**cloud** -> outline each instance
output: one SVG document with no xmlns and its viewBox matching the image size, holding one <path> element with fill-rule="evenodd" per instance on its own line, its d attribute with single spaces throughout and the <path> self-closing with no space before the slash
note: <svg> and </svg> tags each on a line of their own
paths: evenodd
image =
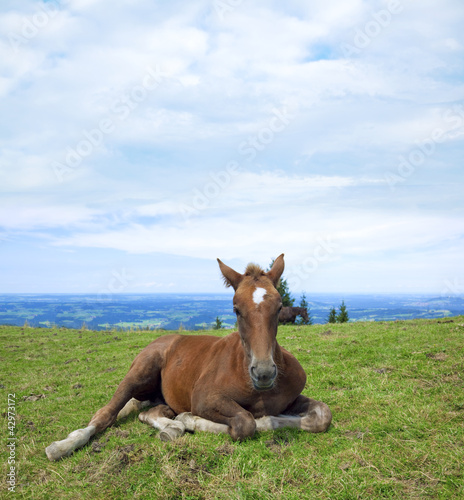
<svg viewBox="0 0 464 500">
<path fill-rule="evenodd" d="M 458 217 L 443 215 L 434 217 L 396 212 L 386 214 L 381 203 L 371 203 L 371 210 L 366 212 L 360 207 L 345 207 L 346 191 L 368 188 L 372 185 L 385 189 L 381 180 L 318 176 L 298 177 L 269 172 L 259 174 L 244 172 L 223 191 L 208 199 L 205 194 L 203 202 L 192 215 L 185 217 L 178 204 L 169 201 L 135 207 L 122 224 L 105 230 L 104 225 L 95 227 L 89 233 L 84 225 L 71 236 L 66 235 L 54 240 L 55 245 L 69 247 L 111 248 L 134 254 L 161 252 L 189 257 L 214 259 L 220 254 L 229 258 L 248 253 L 262 257 L 279 251 L 279 246 L 285 246 L 295 260 L 303 258 L 307 249 L 315 245 L 318 238 L 328 235 L 336 241 L 342 255 L 355 257 L 392 252 L 420 252 L 450 240 L 457 240 L 464 228 Z M 107 213 L 102 224 L 111 219 Z M 201 191 L 196 190 L 191 195 L 198 196 Z M 278 235 L 285 235 L 283 240 Z"/>
<path fill-rule="evenodd" d="M 10 244 L 25 237 L 33 255 L 32 241 L 58 251 L 121 252 L 134 258 L 154 253 L 179 256 L 190 262 L 220 256 L 240 262 L 250 259 L 265 261 L 286 250 L 289 266 L 297 267 L 316 251 L 320 238 L 328 236 L 338 241 L 339 249 L 318 270 L 338 269 L 342 286 L 353 283 L 353 275 L 343 265 L 359 270 L 367 288 L 370 273 L 397 258 L 405 275 L 422 283 L 420 268 L 438 267 L 447 280 L 462 244 L 462 201 L 459 190 L 464 129 L 462 69 L 464 11 L 457 0 L 414 2 L 371 2 L 335 0 L 319 3 L 263 1 L 230 3 L 222 15 L 211 1 L 157 3 L 141 0 L 130 5 L 102 0 L 71 0 L 64 2 L 3 2 L 0 14 L 0 86 L 2 123 L 0 127 L 0 188 L 3 202 L 0 224 Z M 360 271 L 360 257 L 369 263 L 369 272 Z M 12 252 L 12 269 L 22 269 Z M 287 118 L 277 124 L 276 110 Z M 346 44 L 356 48 L 350 56 L 346 52 Z M 406 169 L 402 157 L 411 163 Z"/>
</svg>

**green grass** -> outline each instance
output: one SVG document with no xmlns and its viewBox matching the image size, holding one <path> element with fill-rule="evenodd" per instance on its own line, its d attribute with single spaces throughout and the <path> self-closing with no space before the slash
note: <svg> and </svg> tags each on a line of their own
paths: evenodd
<svg viewBox="0 0 464 500">
<path fill-rule="evenodd" d="M 259 434 L 243 443 L 233 443 L 229 437 L 200 433 L 187 435 L 172 443 L 160 442 L 155 430 L 139 422 L 134 414 L 97 436 L 85 447 L 64 460 L 51 463 L 43 451 L 52 441 L 64 439 L 70 431 L 85 426 L 94 412 L 108 401 L 136 354 L 160 333 L 146 331 L 124 332 L 0 327 L 0 396 L 3 408 L 1 429 L 4 445 L 8 437 L 8 393 L 16 394 L 16 495 L 21 498 L 53 498 L 114 499 L 120 498 L 203 499 L 279 499 L 464 498 L 464 317 L 455 317 L 452 322 L 432 320 L 279 327 L 279 342 L 299 359 L 309 376 L 304 394 L 327 403 L 333 412 L 333 423 L 326 434 L 312 434 L 287 429 Z M 2 445 L 0 496 L 7 497 L 7 448 Z"/>
</svg>

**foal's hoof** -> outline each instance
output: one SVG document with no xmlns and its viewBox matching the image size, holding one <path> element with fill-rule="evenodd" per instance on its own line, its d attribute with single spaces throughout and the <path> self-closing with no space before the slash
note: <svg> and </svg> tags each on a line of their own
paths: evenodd
<svg viewBox="0 0 464 500">
<path fill-rule="evenodd" d="M 175 417 L 175 421 L 182 423 L 184 426 L 186 431 L 193 432 L 195 431 L 195 418 L 191 412 L 185 412 L 180 414 Z"/>
<path fill-rule="evenodd" d="M 182 436 L 185 432 L 185 427 L 182 422 L 177 421 L 173 421 L 161 430 L 159 434 L 159 438 L 163 441 L 167 442 L 168 441 L 173 441 Z"/>
<path fill-rule="evenodd" d="M 74 450 L 72 449 L 66 449 L 61 446 L 59 442 L 53 442 L 52 444 L 48 446 L 45 450 L 47 457 L 50 461 L 56 461 L 64 457 L 71 455 Z"/>
<path fill-rule="evenodd" d="M 332 415 L 330 409 L 325 403 L 319 402 L 319 404 L 311 411 L 301 419 L 301 429 L 314 433 L 325 432 L 328 428 L 330 424 L 332 419 Z"/>
</svg>

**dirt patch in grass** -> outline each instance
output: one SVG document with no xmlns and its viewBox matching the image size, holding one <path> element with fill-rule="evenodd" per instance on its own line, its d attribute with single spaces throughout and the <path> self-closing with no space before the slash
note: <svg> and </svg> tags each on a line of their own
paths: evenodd
<svg viewBox="0 0 464 500">
<path fill-rule="evenodd" d="M 69 359 L 65 361 L 64 362 L 65 365 L 75 362 L 79 362 L 80 361 L 76 358 L 72 358 L 74 359 Z"/>
<path fill-rule="evenodd" d="M 444 361 L 450 357 L 446 354 L 442 352 L 438 352 L 440 353 L 427 353 L 426 356 L 428 358 L 437 361 Z"/>
<path fill-rule="evenodd" d="M 121 430 L 118 428 L 114 428 L 110 431 L 110 435 L 113 435 L 122 438 L 127 438 L 130 434 L 131 433 L 127 430 Z"/>
<path fill-rule="evenodd" d="M 29 396 L 23 396 L 23 401 L 28 401 L 33 402 L 37 401 L 46 397 L 45 394 L 41 394 L 35 395 L 37 394 L 32 394 Z"/>
<path fill-rule="evenodd" d="M 130 463 L 131 461 L 130 457 L 135 448 L 135 444 L 131 444 L 118 448 L 118 452 L 120 461 L 121 464 L 126 465 Z"/>
<path fill-rule="evenodd" d="M 230 456 L 234 454 L 235 452 L 235 447 L 232 445 L 228 443 L 224 443 L 224 444 L 220 446 L 216 449 L 216 453 L 219 455 L 224 456 Z"/>
<path fill-rule="evenodd" d="M 385 367 L 383 368 L 374 368 L 373 371 L 380 374 L 384 374 L 393 372 L 395 370 L 392 368 Z"/>
</svg>

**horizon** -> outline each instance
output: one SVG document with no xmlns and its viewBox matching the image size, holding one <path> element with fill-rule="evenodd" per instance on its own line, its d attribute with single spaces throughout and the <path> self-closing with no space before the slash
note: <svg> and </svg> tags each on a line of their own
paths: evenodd
<svg viewBox="0 0 464 500">
<path fill-rule="evenodd" d="M 333 296 L 340 297 L 340 300 L 344 300 L 344 297 L 364 297 L 411 296 L 435 298 L 444 300 L 448 300 L 452 298 L 460 299 L 464 299 L 464 294 L 460 295 L 453 294 L 449 295 L 438 295 L 433 293 L 417 292 L 384 292 L 360 293 L 356 292 L 341 294 L 337 292 L 312 292 L 311 295 L 303 291 L 301 292 L 290 292 L 290 296 L 296 300 L 300 299 L 304 293 L 307 301 L 311 301 L 311 296 Z M 234 292 L 223 292 L 124 292 L 108 294 L 108 298 L 101 298 L 98 300 L 103 300 L 110 301 L 119 297 L 134 296 L 148 296 L 163 295 L 172 296 L 176 295 L 181 296 L 216 296 L 233 299 Z M 49 295 L 56 296 L 90 296 L 101 297 L 103 294 L 88 292 L 0 292 L 0 297 L 8 295 L 29 296 L 45 296 Z"/>
<path fill-rule="evenodd" d="M 198 330 L 214 324 L 218 317 L 226 329 L 235 325 L 237 318 L 233 311 L 232 295 L 220 294 L 144 293 L 146 294 L 114 294 L 110 296 L 104 296 L 85 294 L 0 294 L 0 324 L 21 325 L 26 321 L 30 326 L 80 328 L 84 323 L 86 328 L 97 330 L 112 328 L 143 328 L 176 330 L 180 328 Z M 329 313 L 332 309 L 339 310 L 345 305 L 350 321 L 394 321 L 404 319 L 433 319 L 448 318 L 464 314 L 464 298 L 449 298 L 415 294 L 361 295 L 315 294 L 311 297 L 306 297 L 308 313 L 314 323 L 327 323 Z M 294 294 L 295 306 L 301 305 L 301 298 Z"/>
<path fill-rule="evenodd" d="M 1 115 L 0 136 L 0 293 L 220 293 L 223 288 L 216 257 L 240 273 L 251 260 L 266 268 L 272 259 L 285 252 L 285 279 L 297 293 L 464 295 L 464 199 L 462 195 L 464 144 L 464 4 L 459 0 L 427 0 L 423 2 L 335 0 L 325 2 L 208 0 L 161 2 L 142 0 L 133 5 L 102 0 L 5 1 L 0 6 Z"/>
</svg>

